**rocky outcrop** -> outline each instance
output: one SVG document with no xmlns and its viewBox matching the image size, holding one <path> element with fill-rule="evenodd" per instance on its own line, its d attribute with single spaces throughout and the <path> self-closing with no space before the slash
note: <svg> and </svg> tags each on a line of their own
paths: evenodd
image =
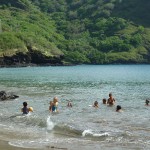
<svg viewBox="0 0 150 150">
<path fill-rule="evenodd" d="M 0 101 L 10 100 L 18 98 L 19 96 L 16 95 L 12 93 L 7 93 L 4 91 L 0 91 Z"/>
<path fill-rule="evenodd" d="M 14 55 L 10 56 L 6 56 L 0 57 L 0 67 L 22 67 L 39 65 L 43 66 L 41 65 L 63 65 L 63 61 L 64 57 L 63 55 L 51 56 L 46 56 L 39 51 L 36 51 L 34 50 L 30 47 L 28 47 L 28 51 L 27 53 L 23 53 L 19 52 Z"/>
</svg>

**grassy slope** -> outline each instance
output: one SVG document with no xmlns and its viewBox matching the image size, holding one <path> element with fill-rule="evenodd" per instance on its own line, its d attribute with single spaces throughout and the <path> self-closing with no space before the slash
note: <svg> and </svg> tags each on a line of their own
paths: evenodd
<svg viewBox="0 0 150 150">
<path fill-rule="evenodd" d="M 39 51 L 41 51 L 44 55 L 49 56 L 55 56 L 63 54 L 59 49 L 58 47 L 64 39 L 61 35 L 57 34 L 54 21 L 52 21 L 49 17 L 42 13 L 31 4 L 29 2 L 29 7 L 23 9 L 17 8 L 12 6 L 4 8 L 5 7 L 1 5 L 0 13 L 0 17 L 1 21 L 2 31 L 0 34 L 0 56 L 4 56 L 2 55 L 9 56 L 13 55 L 17 52 L 21 52 L 25 53 L 28 52 L 27 46 L 31 46 L 34 50 Z M 23 5 L 19 4 L 22 5 L 18 7 L 20 7 Z"/>
<path fill-rule="evenodd" d="M 138 48 L 134 49 L 131 49 L 130 53 L 131 53 L 130 57 L 132 58 L 130 59 L 139 59 L 139 63 L 142 59 L 147 59 L 149 62 L 150 58 L 149 56 L 150 52 L 150 8 L 150 1 L 144 0 L 120 0 L 120 3 L 117 3 L 115 7 L 112 12 L 112 16 L 119 17 L 123 18 L 131 22 L 130 28 L 125 29 L 127 30 L 120 31 L 121 34 L 131 34 L 134 32 L 136 32 L 136 26 L 140 26 L 141 24 L 144 28 L 145 26 L 144 32 L 142 35 L 143 41 L 142 39 L 142 43 Z M 144 56 L 146 58 L 141 58 Z M 126 59 L 128 58 L 123 58 Z M 141 54 L 143 55 L 140 55 Z M 135 57 L 136 56 L 138 57 Z"/>
</svg>

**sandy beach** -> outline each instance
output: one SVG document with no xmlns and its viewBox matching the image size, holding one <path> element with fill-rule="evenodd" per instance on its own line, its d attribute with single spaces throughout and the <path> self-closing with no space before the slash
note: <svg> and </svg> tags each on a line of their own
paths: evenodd
<svg viewBox="0 0 150 150">
<path fill-rule="evenodd" d="M 66 146 L 64 142 L 64 146 L 60 145 L 61 144 L 55 145 L 57 144 L 52 145 L 48 145 L 44 147 L 44 146 L 41 148 L 26 148 L 18 147 L 10 145 L 8 141 L 0 140 L 0 150 L 59 150 L 57 149 L 62 150 L 69 150 L 70 149 L 75 150 L 79 148 L 78 145 L 77 143 L 77 145 L 73 147 L 70 145 L 72 147 L 67 147 L 67 144 Z"/>
<path fill-rule="evenodd" d="M 37 148 L 24 148 L 12 146 L 8 144 L 8 141 L 6 141 L 0 140 L 0 150 L 57 150 L 55 149 L 69 150 L 67 148 L 63 148 L 52 146 L 46 146 L 44 149 L 44 147 L 39 149 Z"/>
<path fill-rule="evenodd" d="M 34 150 L 36 149 L 25 148 L 15 147 L 8 144 L 8 141 L 4 141 L 0 140 L 0 150 Z M 35 150 L 39 150 L 41 149 L 37 149 Z"/>
</svg>

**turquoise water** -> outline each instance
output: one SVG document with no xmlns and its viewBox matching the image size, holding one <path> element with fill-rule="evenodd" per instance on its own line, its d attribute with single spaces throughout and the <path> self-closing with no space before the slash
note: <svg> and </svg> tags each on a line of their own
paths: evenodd
<svg viewBox="0 0 150 150">
<path fill-rule="evenodd" d="M 37 67 L 15 68 L 0 68 L 0 90 L 4 90 L 8 92 L 12 92 L 20 96 L 15 101 L 0 102 L 0 138 L 10 140 L 9 144 L 16 146 L 41 148 L 52 144 L 55 145 L 63 145 L 69 149 L 79 149 L 79 148 L 87 150 L 95 148 L 98 149 L 102 148 L 105 149 L 150 149 L 150 107 L 146 107 L 144 103 L 146 99 L 150 98 L 150 65 L 83 65 L 79 66 L 55 67 Z M 102 104 L 102 99 L 107 98 L 111 91 L 116 100 L 116 105 L 120 104 L 123 108 L 123 113 L 119 113 L 115 112 L 115 106 L 111 107 L 108 107 Z M 55 114 L 51 114 L 48 110 L 49 106 L 49 101 L 52 100 L 55 95 L 59 98 L 59 113 Z M 20 111 L 23 101 L 27 101 L 29 106 L 34 107 L 34 112 L 27 116 L 22 116 Z M 99 103 L 99 109 L 96 109 L 91 106 L 96 99 Z M 73 108 L 67 108 L 66 105 L 69 100 L 73 103 Z"/>
</svg>

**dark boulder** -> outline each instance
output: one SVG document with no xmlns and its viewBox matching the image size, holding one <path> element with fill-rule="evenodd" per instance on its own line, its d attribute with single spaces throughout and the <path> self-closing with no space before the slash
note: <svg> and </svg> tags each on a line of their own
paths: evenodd
<svg viewBox="0 0 150 150">
<path fill-rule="evenodd" d="M 0 101 L 9 100 L 18 98 L 19 96 L 16 95 L 12 93 L 7 93 L 4 91 L 0 91 Z"/>
</svg>

